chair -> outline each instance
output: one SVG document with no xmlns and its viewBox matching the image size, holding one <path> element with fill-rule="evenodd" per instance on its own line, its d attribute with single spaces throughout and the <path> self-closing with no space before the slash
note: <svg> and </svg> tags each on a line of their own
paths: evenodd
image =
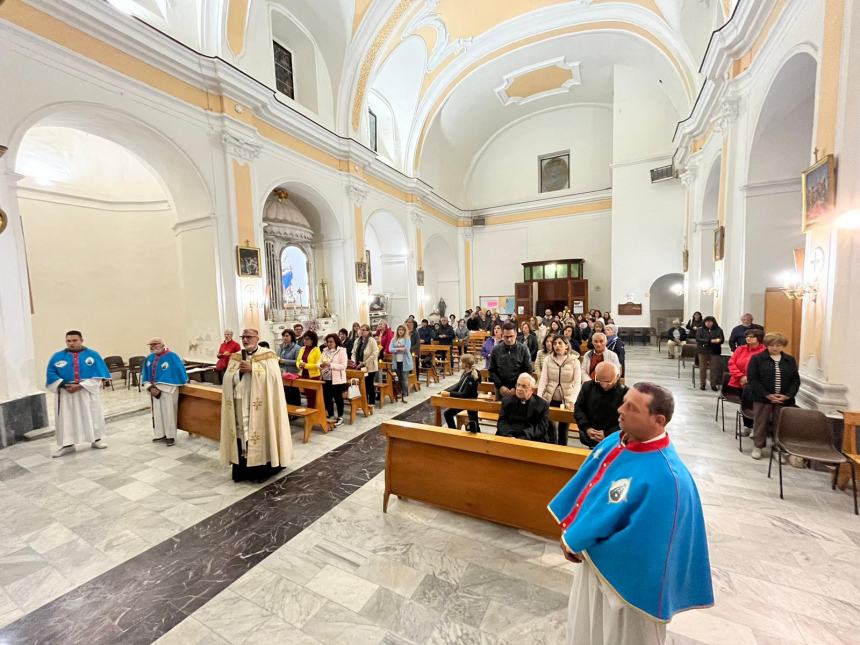
<svg viewBox="0 0 860 645">
<path fill-rule="evenodd" d="M 394 389 L 394 376 L 390 368 L 390 363 L 383 361 L 379 361 L 379 366 L 380 382 L 373 384 L 377 391 L 377 400 L 380 411 L 384 405 L 384 397 L 388 396 L 392 403 L 396 403 L 397 400 Z"/>
<path fill-rule="evenodd" d="M 638 340 L 641 340 L 643 345 L 647 345 L 650 341 L 650 337 L 643 328 L 634 328 L 632 331 L 632 340 L 634 343 Z"/>
<path fill-rule="evenodd" d="M 780 498 L 784 499 L 783 493 L 782 454 L 793 455 L 805 459 L 835 466 L 833 476 L 832 489 L 835 490 L 839 465 L 847 463 L 851 466 L 852 485 L 855 515 L 859 515 L 856 488 L 856 477 L 853 462 L 842 452 L 834 447 L 834 437 L 825 415 L 820 411 L 790 407 L 781 410 L 775 425 L 773 445 L 769 460 L 768 477 L 770 478 L 775 453 L 779 453 L 777 458 L 780 484 Z"/>
<path fill-rule="evenodd" d="M 692 359 L 692 383 L 695 388 L 695 373 L 697 366 L 697 348 L 695 344 L 687 343 L 681 347 L 680 359 L 678 361 L 678 377 L 680 380 L 680 373 L 682 365 L 686 369 L 686 359 Z"/>
<path fill-rule="evenodd" d="M 109 372 L 111 375 L 117 372 L 120 372 L 122 378 L 127 381 L 127 368 L 121 356 L 106 356 L 104 360 Z M 113 391 L 113 383 L 112 379 L 107 382 Z"/>
<path fill-rule="evenodd" d="M 743 436 L 742 432 L 743 426 L 743 420 L 746 419 L 753 420 L 753 409 L 750 407 L 745 407 L 743 400 L 741 400 L 740 408 L 736 411 L 735 428 L 735 436 L 738 440 L 739 448 L 739 452 L 743 452 L 742 447 L 742 442 Z"/>
<path fill-rule="evenodd" d="M 631 343 L 633 338 L 632 334 L 630 330 L 626 328 L 622 328 L 618 330 L 618 335 L 621 340 L 626 344 Z"/>
<path fill-rule="evenodd" d="M 136 384 L 139 392 L 141 389 L 141 382 L 140 375 L 141 369 L 146 357 L 144 356 L 134 356 L 129 359 L 128 366 L 128 377 L 126 380 L 127 390 L 132 384 Z"/>
<path fill-rule="evenodd" d="M 725 413 L 724 406 L 726 401 L 739 405 L 741 405 L 741 396 L 729 388 L 728 384 L 731 377 L 730 373 L 724 371 L 722 378 L 722 384 L 720 393 L 717 399 L 717 405 L 715 415 L 715 421 L 717 421 L 722 405 L 722 431 L 725 432 Z"/>
</svg>

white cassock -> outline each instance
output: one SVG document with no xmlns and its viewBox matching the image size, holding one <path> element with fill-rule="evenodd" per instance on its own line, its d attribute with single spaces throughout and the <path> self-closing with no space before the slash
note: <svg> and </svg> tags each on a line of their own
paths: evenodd
<svg viewBox="0 0 860 645">
<path fill-rule="evenodd" d="M 59 447 L 81 443 L 91 443 L 102 438 L 105 432 L 105 421 L 101 401 L 101 391 L 104 379 L 98 378 L 81 379 L 81 389 L 73 393 L 59 387 L 62 381 L 58 380 L 47 385 L 48 389 L 57 395 L 57 408 L 55 437 Z"/>
<path fill-rule="evenodd" d="M 598 578 L 590 564 L 583 562 L 578 565 L 569 600 L 568 645 L 664 645 L 666 637 L 666 623 L 659 622 L 627 604 L 611 589 Z"/>
<path fill-rule="evenodd" d="M 153 428 L 154 438 L 166 437 L 170 439 L 175 439 L 177 430 L 178 392 L 179 386 L 161 383 L 156 385 L 161 394 L 158 398 L 150 396 L 154 423 Z M 144 388 L 148 388 L 150 384 L 144 383 Z"/>
</svg>

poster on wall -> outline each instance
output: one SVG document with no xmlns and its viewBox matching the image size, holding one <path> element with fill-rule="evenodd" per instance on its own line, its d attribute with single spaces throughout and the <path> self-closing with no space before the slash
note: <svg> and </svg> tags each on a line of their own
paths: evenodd
<svg viewBox="0 0 860 645">
<path fill-rule="evenodd" d="M 584 314 L 584 301 L 578 300 L 573 300 L 573 309 L 572 314 Z"/>
<path fill-rule="evenodd" d="M 479 299 L 479 303 L 482 309 L 491 309 L 497 313 L 510 315 L 515 313 L 515 296 L 481 296 Z"/>
</svg>

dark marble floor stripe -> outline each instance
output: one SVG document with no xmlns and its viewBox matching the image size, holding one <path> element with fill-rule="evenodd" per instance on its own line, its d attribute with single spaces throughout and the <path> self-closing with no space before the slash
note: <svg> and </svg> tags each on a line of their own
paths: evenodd
<svg viewBox="0 0 860 645">
<path fill-rule="evenodd" d="M 0 644 L 113 644 L 152 643 L 253 567 L 378 474 L 384 467 L 385 439 L 377 426 L 317 459 L 277 480 L 193 526 L 67 593 L 0 630 Z M 403 420 L 432 423 L 433 410 L 427 400 L 394 418 Z"/>
</svg>

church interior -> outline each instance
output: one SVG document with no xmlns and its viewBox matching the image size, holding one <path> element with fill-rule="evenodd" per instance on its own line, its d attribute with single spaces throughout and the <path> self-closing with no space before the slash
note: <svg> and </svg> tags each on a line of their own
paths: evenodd
<svg viewBox="0 0 860 645">
<path fill-rule="evenodd" d="M 860 0 L 0 0 L 0 616 L 0 643 L 107 643 L 500 644 L 830 645 L 860 643 L 860 531 L 854 470 L 860 467 L 860 337 L 849 325 L 860 313 Z M 676 589 L 677 609 L 652 611 L 598 559 L 602 539 L 582 552 L 570 546 L 594 516 L 584 511 L 591 487 L 609 486 L 610 511 L 638 504 L 637 476 L 596 474 L 565 520 L 546 508 L 568 482 L 575 487 L 615 441 L 622 456 L 659 447 L 683 464 L 694 510 L 670 530 L 705 545 L 704 557 L 667 561 L 660 589 Z M 595 628 L 582 640 L 584 570 L 594 576 L 593 597 L 657 630 L 647 636 Z M 605 433 L 587 413 L 586 394 L 620 393 Z M 506 434 L 509 401 L 544 409 L 522 434 Z M 655 438 L 639 439 L 633 408 L 641 395 Z M 712 600 L 689 600 L 700 581 Z M 506 373 L 513 354 L 529 365 Z"/>
</svg>

